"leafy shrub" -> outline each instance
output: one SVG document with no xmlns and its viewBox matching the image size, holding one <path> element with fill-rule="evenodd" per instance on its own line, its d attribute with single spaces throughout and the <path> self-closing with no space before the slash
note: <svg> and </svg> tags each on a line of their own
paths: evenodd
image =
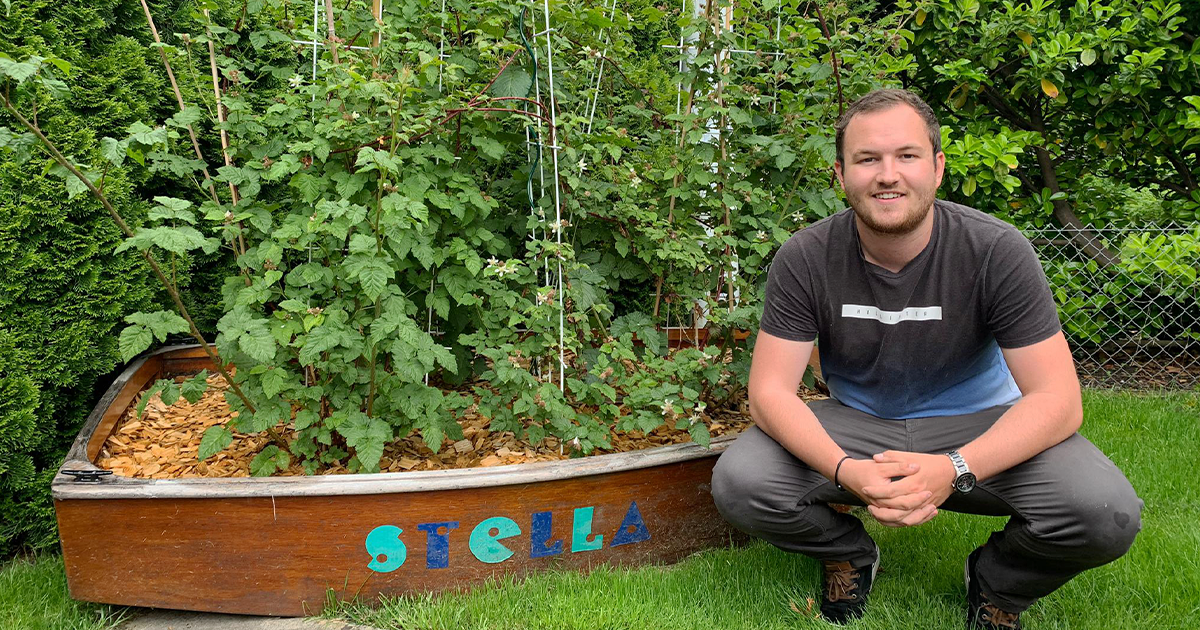
<svg viewBox="0 0 1200 630">
<path fill-rule="evenodd" d="M 1104 268 L 1093 261 L 1086 262 L 1053 260 L 1046 262 L 1047 275 L 1059 306 L 1060 315 L 1067 335 L 1077 343 L 1100 344 L 1115 340 L 1200 340 L 1200 284 L 1196 281 L 1200 273 L 1200 230 L 1192 233 L 1171 234 L 1152 231 L 1131 234 L 1120 243 L 1121 262 Z"/>
</svg>

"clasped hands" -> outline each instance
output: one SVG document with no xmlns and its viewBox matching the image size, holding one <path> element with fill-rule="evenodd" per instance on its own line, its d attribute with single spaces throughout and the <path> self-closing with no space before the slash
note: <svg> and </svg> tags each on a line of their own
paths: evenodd
<svg viewBox="0 0 1200 630">
<path fill-rule="evenodd" d="M 927 454 L 890 450 L 875 455 L 870 459 L 848 459 L 843 463 L 837 478 L 843 487 L 856 495 L 866 503 L 872 516 L 885 526 L 894 527 L 916 526 L 928 521 L 937 515 L 937 509 L 950 495 L 955 474 L 953 464 L 945 454 Z"/>
</svg>

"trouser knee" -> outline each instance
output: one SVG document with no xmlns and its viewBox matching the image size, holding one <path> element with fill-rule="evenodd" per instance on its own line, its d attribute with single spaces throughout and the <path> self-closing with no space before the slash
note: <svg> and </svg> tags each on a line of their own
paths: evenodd
<svg viewBox="0 0 1200 630">
<path fill-rule="evenodd" d="M 772 492 L 768 481 L 742 467 L 730 463 L 722 458 L 714 468 L 711 487 L 712 496 L 718 511 L 728 522 L 744 532 L 771 539 L 773 534 L 785 534 L 799 538 L 821 535 L 821 528 L 805 517 L 805 509 L 814 507 L 798 505 L 796 496 L 784 496 L 777 492 Z"/>
<path fill-rule="evenodd" d="M 1128 551 L 1141 528 L 1142 501 L 1128 484 L 1123 487 L 1110 488 L 1102 494 L 1079 498 L 1069 504 L 1065 519 L 1050 528 L 1043 529 L 1037 525 L 1030 527 L 1034 546 L 1042 547 L 1040 555 L 1055 557 L 1083 566 L 1099 566 L 1120 558 Z"/>
</svg>

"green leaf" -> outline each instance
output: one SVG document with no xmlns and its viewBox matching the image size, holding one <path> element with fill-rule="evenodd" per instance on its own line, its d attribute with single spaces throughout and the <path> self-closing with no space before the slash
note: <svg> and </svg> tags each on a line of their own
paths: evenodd
<svg viewBox="0 0 1200 630">
<path fill-rule="evenodd" d="M 496 79 L 490 90 L 492 96 L 497 98 L 510 97 L 526 97 L 533 85 L 533 79 L 529 72 L 519 66 L 512 64 Z"/>
<path fill-rule="evenodd" d="M 0 57 L 0 76 L 6 76 L 16 81 L 18 86 L 36 74 L 41 61 L 41 57 L 31 57 L 25 62 L 18 62 L 6 57 Z"/>
<path fill-rule="evenodd" d="M 481 135 L 471 137 L 471 143 L 478 148 L 485 155 L 495 160 L 502 158 L 505 152 L 505 146 L 498 141 L 490 137 Z"/>
<path fill-rule="evenodd" d="M 392 428 L 388 423 L 378 418 L 373 418 L 359 411 L 352 411 L 347 422 L 339 426 L 337 430 L 346 440 L 347 445 L 353 447 L 360 462 L 367 471 L 376 471 L 385 446 L 392 438 Z"/>
<path fill-rule="evenodd" d="M 126 143 L 117 140 L 109 137 L 101 138 L 101 149 L 103 157 L 107 160 L 114 166 L 121 166 L 126 156 Z"/>
<path fill-rule="evenodd" d="M 179 128 L 185 128 L 198 122 L 202 119 L 202 110 L 196 106 L 178 111 L 166 121 L 168 125 Z"/>
<path fill-rule="evenodd" d="M 325 186 L 323 180 L 307 173 L 302 172 L 295 175 L 291 181 L 291 186 L 299 192 L 302 200 L 308 203 L 314 202 L 323 193 Z"/>
<path fill-rule="evenodd" d="M 203 370 L 190 379 L 181 384 L 181 394 L 189 403 L 193 404 L 197 402 L 202 398 L 208 387 L 207 379 L 209 374 L 207 370 Z"/>
<path fill-rule="evenodd" d="M 233 434 L 225 427 L 221 425 L 214 425 L 205 430 L 200 443 L 197 457 L 199 461 L 206 460 L 219 452 L 228 446 L 233 441 Z"/>
<path fill-rule="evenodd" d="M 214 253 L 219 246 L 219 240 L 207 238 L 195 228 L 188 226 L 171 227 L 165 226 L 151 228 L 139 228 L 133 237 L 128 238 L 115 249 L 117 253 L 133 248 L 143 251 L 154 245 L 172 253 L 181 254 L 198 249 L 209 254 Z"/>
<path fill-rule="evenodd" d="M 396 274 L 385 258 L 373 256 L 366 254 L 356 254 L 349 257 L 343 265 L 351 278 L 357 278 L 361 284 L 366 295 L 372 300 L 378 298 L 387 286 L 387 282 Z"/>
<path fill-rule="evenodd" d="M 140 122 L 136 122 L 127 127 L 130 135 L 128 140 L 141 145 L 148 147 L 154 146 L 167 141 L 168 135 L 166 127 L 151 128 Z"/>
<path fill-rule="evenodd" d="M 417 424 L 423 441 L 429 449 L 436 453 L 439 452 L 440 448 L 445 437 L 445 432 L 439 422 L 436 414 L 428 414 L 418 419 Z"/>
<path fill-rule="evenodd" d="M 160 393 L 160 397 L 163 403 L 168 406 L 175 404 L 181 396 L 180 386 L 171 379 L 167 384 L 165 384 Z"/>
<path fill-rule="evenodd" d="M 1085 49 L 1080 55 L 1080 60 L 1083 65 L 1088 66 L 1092 65 L 1096 61 L 1097 57 L 1097 52 L 1093 49 Z"/>
<path fill-rule="evenodd" d="M 153 385 L 143 392 L 135 410 L 137 419 L 140 419 L 146 407 L 155 394 L 159 394 L 171 386 L 175 385 L 174 381 L 170 379 L 158 379 Z"/>
<path fill-rule="evenodd" d="M 252 461 L 250 465 L 252 475 L 257 477 L 268 476 L 279 470 L 285 470 L 290 466 L 291 460 L 290 455 L 287 451 L 281 450 L 278 446 L 271 444 L 264 448 Z"/>
<path fill-rule="evenodd" d="M 174 312 L 165 310 L 148 313 L 139 312 L 131 314 L 124 319 L 126 323 L 141 325 L 149 329 L 159 341 L 165 341 L 167 336 L 172 334 L 187 332 L 191 329 L 186 320 Z"/>
<path fill-rule="evenodd" d="M 275 340 L 271 334 L 265 320 L 256 320 L 246 332 L 247 333 L 238 338 L 240 349 L 252 358 L 259 362 L 266 363 L 274 360 L 277 348 Z"/>
<path fill-rule="evenodd" d="M 707 426 L 704 422 L 697 421 L 690 426 L 688 430 L 692 440 L 704 448 L 709 448 L 711 441 L 711 435 Z"/>
<path fill-rule="evenodd" d="M 283 368 L 275 367 L 270 367 L 260 376 L 260 382 L 264 395 L 272 398 L 285 389 L 285 385 L 288 376 L 286 372 Z"/>
<path fill-rule="evenodd" d="M 125 328 L 121 333 L 118 340 L 119 350 L 123 361 L 127 362 L 142 352 L 148 349 L 153 340 L 153 333 L 147 328 L 140 325 L 132 325 Z"/>
<path fill-rule="evenodd" d="M 319 421 L 319 417 L 316 412 L 308 409 L 302 409 L 296 413 L 293 423 L 296 430 L 299 431 L 303 430 L 315 424 Z"/>
</svg>

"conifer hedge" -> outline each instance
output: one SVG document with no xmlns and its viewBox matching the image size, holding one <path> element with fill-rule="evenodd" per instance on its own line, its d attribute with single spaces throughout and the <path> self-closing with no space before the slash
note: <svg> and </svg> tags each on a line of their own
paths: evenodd
<svg viewBox="0 0 1200 630">
<path fill-rule="evenodd" d="M 111 371 L 118 367 L 117 335 L 127 313 L 152 307 L 161 296 L 136 252 L 112 253 L 122 239 L 116 227 L 93 197 L 85 195 L 68 200 L 61 179 L 43 177 L 44 161 L 0 160 L 0 559 L 21 549 L 54 546 L 56 538 L 49 480 Z M 39 123 L 57 143 L 81 160 L 98 162 L 98 137 L 121 134 L 134 121 L 159 118 L 171 105 L 170 92 L 155 49 L 147 47 L 149 37 L 138 0 L 32 0 L 12 3 L 0 30 L 0 51 L 17 58 L 50 52 L 75 65 L 70 99 L 43 99 L 38 112 Z M 134 178 L 117 168 L 107 176 L 105 191 L 140 216 L 128 217 L 139 222 L 146 212 L 134 199 L 147 199 L 160 184 L 151 177 Z M 0 113 L 0 127 L 13 123 Z"/>
</svg>

